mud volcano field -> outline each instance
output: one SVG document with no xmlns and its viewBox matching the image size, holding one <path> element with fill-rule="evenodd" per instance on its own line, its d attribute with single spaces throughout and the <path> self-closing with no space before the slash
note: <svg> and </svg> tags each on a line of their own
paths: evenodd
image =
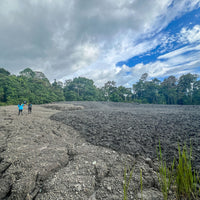
<svg viewBox="0 0 200 200">
<path fill-rule="evenodd" d="M 192 149 L 193 161 L 196 168 L 200 169 L 200 106 L 184 105 L 143 105 L 128 103 L 95 102 L 69 102 L 69 104 L 79 105 L 84 107 L 84 110 L 63 111 L 52 116 L 51 119 L 60 121 L 74 128 L 89 142 L 95 145 L 110 148 L 120 152 L 130 154 L 134 156 L 143 155 L 148 156 L 152 158 L 156 158 L 156 149 L 157 148 L 160 140 L 162 147 L 162 151 L 167 161 L 173 160 L 173 156 L 177 156 L 178 148 L 179 143 L 182 147 L 185 142 L 189 145 L 191 141 Z"/>
</svg>

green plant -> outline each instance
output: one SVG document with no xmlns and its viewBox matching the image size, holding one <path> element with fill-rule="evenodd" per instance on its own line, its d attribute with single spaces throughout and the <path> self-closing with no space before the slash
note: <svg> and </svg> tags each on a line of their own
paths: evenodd
<svg viewBox="0 0 200 200">
<path fill-rule="evenodd" d="M 200 188 L 197 188 L 200 183 L 200 179 L 197 172 L 194 169 L 193 171 L 191 162 L 192 154 L 192 148 L 190 145 L 190 150 L 189 155 L 187 151 L 186 145 L 184 145 L 181 153 L 180 145 L 179 147 L 178 145 L 179 158 L 176 173 L 176 182 L 175 180 L 176 188 L 176 194 L 178 199 L 183 199 L 181 198 L 190 199 L 197 199 L 200 194 Z"/>
<path fill-rule="evenodd" d="M 143 188 L 142 175 L 142 169 L 140 169 L 140 181 L 141 195 L 141 199 L 143 200 Z"/>
<path fill-rule="evenodd" d="M 123 188 L 124 196 L 123 200 L 128 200 L 128 191 L 131 179 L 133 174 L 134 169 L 134 165 L 132 168 L 130 168 L 127 170 L 125 166 L 124 173 L 124 179 Z"/>
<path fill-rule="evenodd" d="M 181 199 L 189 200 L 193 199 L 194 200 L 199 199 L 200 195 L 200 178 L 197 172 L 193 169 L 192 168 L 191 157 L 192 159 L 192 148 L 190 145 L 190 151 L 188 155 L 186 144 L 183 146 L 182 153 L 179 144 L 178 147 L 178 155 L 179 153 L 178 162 L 176 166 L 175 165 L 175 159 L 174 159 L 172 164 L 171 164 L 170 168 L 167 167 L 166 162 L 163 161 L 160 142 L 159 143 L 159 151 L 157 151 L 158 158 L 159 164 L 160 162 L 159 169 L 158 178 L 160 183 L 161 189 L 163 194 L 164 200 L 168 200 L 169 190 L 171 189 L 172 183 L 174 187 L 176 194 L 176 199 L 183 200 Z"/>
<path fill-rule="evenodd" d="M 164 200 L 167 200 L 168 198 L 169 191 L 173 180 L 173 174 L 175 162 L 175 159 L 174 159 L 172 164 L 170 168 L 167 167 L 166 162 L 163 161 L 163 159 L 162 155 L 160 141 L 159 144 L 159 151 L 157 151 L 157 155 L 159 163 L 160 163 L 158 177 L 161 188 L 161 190 L 163 194 Z"/>
</svg>

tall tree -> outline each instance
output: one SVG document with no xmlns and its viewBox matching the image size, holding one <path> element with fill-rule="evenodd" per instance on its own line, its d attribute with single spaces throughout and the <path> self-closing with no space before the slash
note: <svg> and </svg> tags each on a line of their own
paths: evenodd
<svg viewBox="0 0 200 200">
<path fill-rule="evenodd" d="M 193 104 L 200 104 L 200 80 L 196 81 L 193 85 Z"/>
<path fill-rule="evenodd" d="M 115 99 L 116 101 L 116 94 L 115 96 L 116 90 L 116 82 L 112 81 L 109 81 L 105 83 L 103 89 L 102 87 L 103 94 L 108 102 L 109 101 L 111 100 L 111 101 Z"/>
<path fill-rule="evenodd" d="M 30 69 L 31 68 L 27 68 L 25 69 L 19 73 L 20 75 L 25 76 L 29 78 L 33 78 L 35 76 L 35 72 Z"/>
<path fill-rule="evenodd" d="M 146 73 L 142 74 L 142 75 L 138 82 L 135 83 L 137 84 L 133 84 L 133 89 L 135 97 L 135 98 L 140 100 L 141 102 L 143 99 L 145 87 L 144 85 L 146 80 L 148 76 L 148 75 L 149 74 Z"/>
<path fill-rule="evenodd" d="M 97 89 L 95 85 L 94 84 L 93 80 L 88 79 L 83 77 L 77 77 L 79 78 L 75 78 L 71 81 L 66 81 L 65 83 L 64 92 L 65 100 L 69 101 L 70 100 L 77 100 L 81 101 L 83 100 L 90 101 L 97 100 Z"/>
<path fill-rule="evenodd" d="M 164 80 L 161 85 L 161 91 L 165 99 L 165 103 L 170 104 L 176 104 L 177 100 L 177 78 L 176 80 L 175 76 L 169 76 L 168 78 L 164 79 Z"/>
<path fill-rule="evenodd" d="M 198 76 L 195 74 L 187 73 L 189 74 L 183 75 L 179 78 L 177 87 L 178 97 L 178 104 L 192 104 L 193 102 L 193 86 L 196 81 Z"/>
</svg>

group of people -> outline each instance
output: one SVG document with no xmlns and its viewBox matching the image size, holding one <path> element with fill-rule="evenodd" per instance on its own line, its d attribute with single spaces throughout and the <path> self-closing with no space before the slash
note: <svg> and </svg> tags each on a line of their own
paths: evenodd
<svg viewBox="0 0 200 200">
<path fill-rule="evenodd" d="M 19 111 L 18 115 L 22 114 L 20 115 L 22 115 L 23 109 L 26 104 L 26 100 L 24 103 L 24 104 L 19 103 L 18 105 Z M 30 102 L 28 105 L 28 114 L 31 114 L 32 110 L 32 105 Z"/>
</svg>

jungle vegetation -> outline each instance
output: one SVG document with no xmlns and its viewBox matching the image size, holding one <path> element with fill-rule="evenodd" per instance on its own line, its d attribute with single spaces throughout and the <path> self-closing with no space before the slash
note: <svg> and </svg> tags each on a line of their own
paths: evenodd
<svg viewBox="0 0 200 200">
<path fill-rule="evenodd" d="M 155 104 L 170 104 L 193 105 L 200 104 L 200 80 L 198 80 L 198 75 L 189 73 L 183 75 L 178 79 L 174 76 L 170 76 L 161 81 L 155 78 L 152 80 L 147 80 L 148 74 L 144 73 L 138 81 L 130 89 L 123 86 L 118 86 L 117 88 L 115 81 L 109 81 L 100 88 L 96 87 L 93 80 L 82 77 L 77 77 L 72 80 L 66 80 L 65 83 L 55 80 L 52 84 L 42 72 L 37 72 L 27 68 L 20 72 L 19 75 L 13 75 L 3 68 L 0 68 L 0 105 L 17 104 L 24 101 L 30 102 L 34 104 L 41 104 L 59 101 L 101 101 L 124 102 L 131 102 Z"/>
</svg>

